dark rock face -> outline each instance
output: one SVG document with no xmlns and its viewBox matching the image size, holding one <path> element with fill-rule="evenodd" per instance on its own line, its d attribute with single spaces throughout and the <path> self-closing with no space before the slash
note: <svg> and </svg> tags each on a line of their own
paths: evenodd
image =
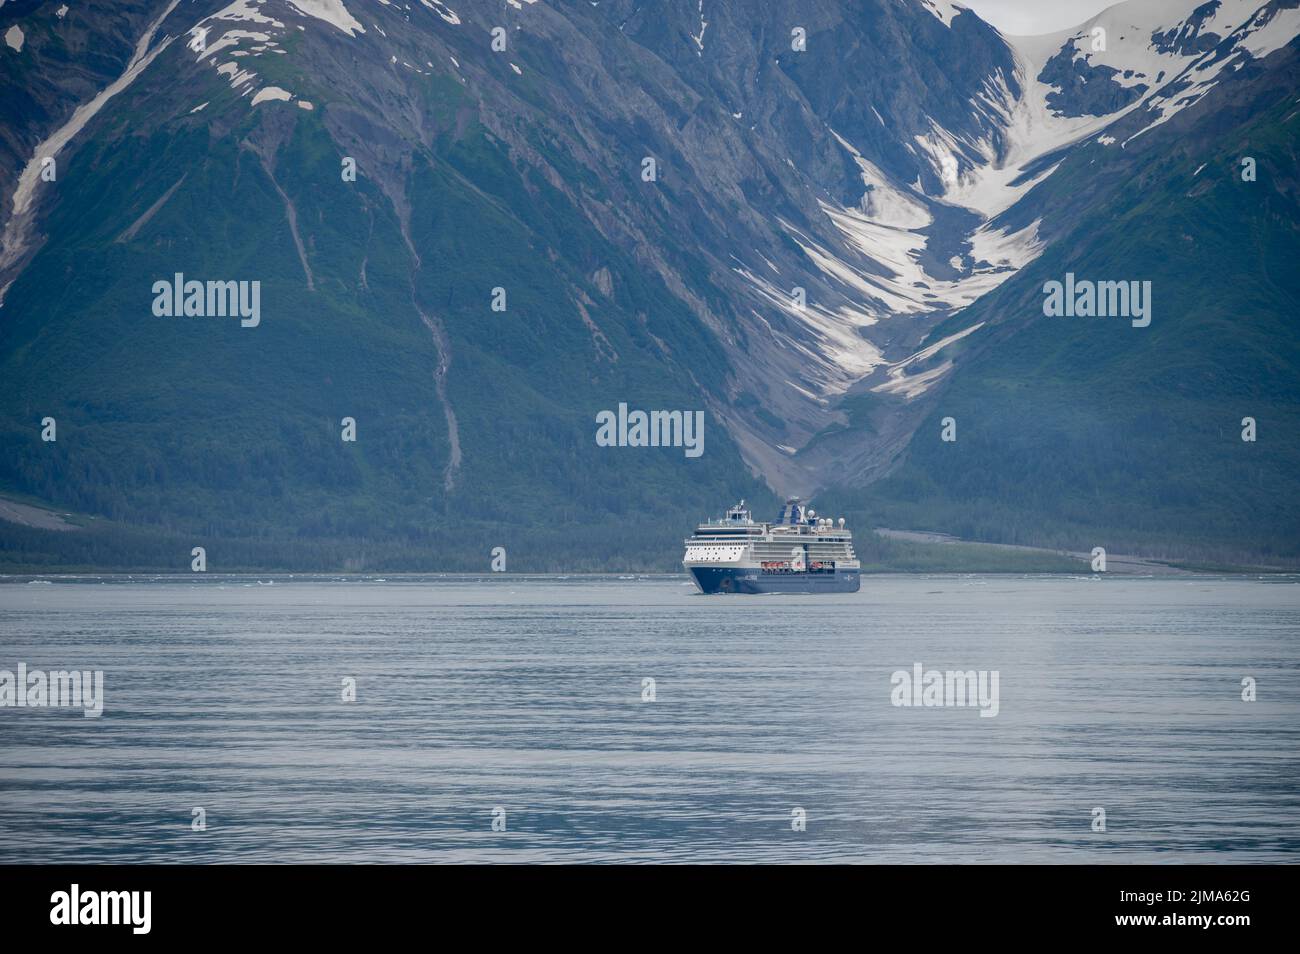
<svg viewBox="0 0 1300 954">
<path fill-rule="evenodd" d="M 1145 84 L 1126 86 L 1114 81 L 1122 73 L 1112 67 L 1101 65 L 1095 66 L 1076 56 L 1073 47 L 1067 47 L 1047 62 L 1038 78 L 1042 82 L 1057 88 L 1047 98 L 1048 105 L 1061 116 L 1104 116 L 1121 110 L 1142 97 L 1150 88 Z"/>
<path fill-rule="evenodd" d="M 1221 8 L 1221 0 L 1210 0 L 1198 8 L 1177 28 L 1151 34 L 1152 46 L 1160 52 L 1184 55 L 1208 52 L 1221 42 L 1222 38 L 1219 34 L 1202 30 L 1203 25 Z"/>
<path fill-rule="evenodd" d="M 12 183 L 45 133 L 68 119 L 77 105 L 88 101 L 122 71 L 140 34 L 160 8 L 148 0 L 125 0 L 108 11 L 80 11 L 72 17 L 56 15 L 61 3 L 9 3 L 0 8 L 0 35 L 17 25 L 24 36 L 21 54 L 0 45 L 0 152 L 0 182 Z M 0 211 L 0 225 L 9 215 L 8 203 Z"/>
</svg>

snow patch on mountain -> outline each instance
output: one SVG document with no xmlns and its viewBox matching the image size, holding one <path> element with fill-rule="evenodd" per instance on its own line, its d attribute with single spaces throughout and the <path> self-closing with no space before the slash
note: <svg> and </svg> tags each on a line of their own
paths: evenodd
<svg viewBox="0 0 1300 954">
<path fill-rule="evenodd" d="M 1041 218 L 1014 232 L 991 223 L 1053 173 L 1070 147 L 1087 139 L 1114 146 L 1117 137 L 1104 134 L 1115 122 L 1139 109 L 1152 117 L 1134 136 L 1141 135 L 1197 102 L 1228 73 L 1291 42 L 1300 32 L 1300 10 L 1257 0 L 1127 0 L 1076 28 L 1038 37 L 1005 37 L 1016 63 L 1011 77 L 998 70 L 973 95 L 969 106 L 982 119 L 975 133 L 955 134 L 933 119 L 904 146 L 931 169 L 938 194 L 927 194 L 920 178 L 911 186 L 894 183 L 840 135 L 834 136 L 853 157 L 868 188 L 857 209 L 822 208 L 845 238 L 846 248 L 829 248 L 783 223 L 806 255 L 870 321 L 854 323 L 854 330 L 898 316 L 918 316 L 962 308 L 988 293 L 1042 254 Z M 975 211 L 983 222 L 966 240 L 967 253 L 949 256 L 947 264 L 958 276 L 937 277 L 926 271 L 928 239 L 922 231 L 933 222 L 934 201 Z M 910 399 L 924 392 L 951 369 L 951 361 L 908 373 L 975 326 L 887 367 L 886 380 L 870 389 Z M 793 315 L 818 324 L 816 334 L 827 335 L 825 324 L 843 316 L 812 310 Z M 923 0 L 924 6 L 947 24 L 960 7 Z M 839 349 L 832 356 L 857 368 L 882 363 Z"/>
<path fill-rule="evenodd" d="M 196 53 L 196 62 L 206 62 L 228 81 L 231 87 L 246 96 L 254 90 L 258 74 L 255 70 L 241 67 L 235 58 L 256 58 L 268 53 L 285 54 L 279 42 L 288 26 L 285 21 L 265 12 L 265 3 L 254 0 L 234 0 L 230 4 L 200 21 L 190 29 L 189 49 Z M 285 0 L 287 5 L 299 13 L 322 20 L 353 37 L 352 24 L 364 34 L 364 28 L 355 22 L 339 0 Z M 268 87 L 252 96 L 250 107 L 278 97 L 272 92 L 279 87 Z M 225 23 L 241 24 L 240 28 L 226 28 Z M 242 24 L 257 25 L 258 29 L 243 29 Z"/>
<path fill-rule="evenodd" d="M 300 12 L 333 25 L 350 36 L 365 32 L 364 27 L 349 13 L 342 0 L 288 0 L 289 4 Z"/>
<path fill-rule="evenodd" d="M 1241 30 L 1242 37 L 1238 44 L 1242 49 L 1248 50 L 1256 59 L 1262 57 L 1286 45 L 1300 33 L 1300 9 L 1278 9 L 1271 18 L 1267 19 L 1265 11 L 1261 10 Z"/>
<path fill-rule="evenodd" d="M 272 34 L 266 30 L 283 31 L 286 23 L 264 13 L 250 0 L 235 0 L 231 4 L 194 25 L 189 31 L 191 38 L 188 44 L 190 50 L 196 53 L 196 62 L 206 61 L 215 68 L 218 74 L 228 78 L 232 88 L 237 90 L 253 82 L 257 76 L 257 72 L 241 69 L 234 60 L 226 60 L 218 65 L 218 54 L 229 51 L 226 55 L 231 57 L 256 56 L 277 48 L 276 40 L 281 33 Z M 265 29 L 226 29 L 220 21 L 261 26 Z M 241 45 L 247 45 L 248 49 L 240 49 Z"/>
<path fill-rule="evenodd" d="M 933 219 L 923 203 L 907 190 L 894 184 L 885 173 L 867 159 L 849 142 L 832 128 L 831 133 L 844 149 L 850 153 L 860 170 L 862 181 L 866 189 L 860 204 L 861 210 L 870 220 L 883 224 L 905 229 L 922 228 L 932 223 Z"/>
<path fill-rule="evenodd" d="M 1135 136 L 1156 127 L 1200 99 L 1216 85 L 1227 67 L 1240 68 L 1242 56 L 1265 56 L 1300 35 L 1300 11 L 1252 0 L 1126 0 L 1077 27 L 1039 37 L 1005 36 L 1017 63 L 1012 78 L 997 71 L 972 98 L 971 108 L 985 119 L 983 136 L 955 135 L 931 119 L 929 132 L 915 136 L 909 148 L 927 163 L 940 183 L 938 198 L 993 218 L 1008 209 L 1055 170 L 1056 164 L 1033 166 L 1035 161 L 1099 133 L 1133 111 L 1146 107 L 1153 120 Z M 1062 86 L 1041 79 L 1048 64 L 1060 64 L 1063 56 L 1085 83 L 1112 84 L 1126 101 L 1117 108 L 1092 115 L 1081 103 L 1071 108 Z M 1111 136 L 1097 140 L 1106 146 L 1116 141 Z"/>
<path fill-rule="evenodd" d="M 995 68 L 971 95 L 968 105 L 975 120 L 955 132 L 933 117 L 901 144 L 931 172 L 910 183 L 895 180 L 835 129 L 828 130 L 857 166 L 865 190 L 855 206 L 821 200 L 817 205 L 839 234 L 839 242 L 823 229 L 799 228 L 782 218 L 781 226 L 834 291 L 796 307 L 789 288 L 798 278 L 775 279 L 764 269 L 736 268 L 759 297 L 755 315 L 778 308 L 786 323 L 764 322 L 782 345 L 806 357 L 800 384 L 824 400 L 857 385 L 910 399 L 926 392 L 953 367 L 937 352 L 975 327 L 890 365 L 879 347 L 889 336 L 879 326 L 891 320 L 931 320 L 963 309 L 1001 285 L 1044 252 L 1041 216 L 1013 230 L 1003 216 L 1053 173 L 1072 147 L 1092 140 L 1104 146 L 1121 145 L 1109 128 L 1138 109 L 1151 111 L 1144 132 L 1197 101 L 1246 57 L 1263 55 L 1291 41 L 1300 30 L 1300 11 L 1260 0 L 1128 0 L 1075 28 L 1037 37 L 1005 37 L 1013 65 Z M 976 214 L 965 235 L 931 234 L 942 206 L 954 206 Z M 947 25 L 962 8 L 955 4 L 922 0 L 924 7 Z M 943 221 L 971 221 L 945 212 Z"/>
<path fill-rule="evenodd" d="M 284 28 L 284 23 L 262 13 L 256 8 L 251 0 L 235 0 L 230 5 L 206 18 L 201 23 L 210 20 L 247 21 L 272 25 L 278 28 Z"/>
<path fill-rule="evenodd" d="M 1021 230 L 1013 232 L 1003 229 L 994 229 L 987 223 L 971 235 L 969 240 L 971 247 L 970 256 L 976 264 L 971 271 L 972 275 L 1017 271 L 1036 259 L 1046 247 L 1046 243 L 1038 236 L 1041 218 L 1035 220 Z M 992 290 L 1010 275 L 1004 275 L 1002 279 L 991 284 L 987 290 Z"/>
<path fill-rule="evenodd" d="M 818 238 L 782 219 L 779 224 L 841 297 L 838 302 L 809 302 L 796 307 L 789 290 L 747 269 L 735 268 L 759 295 L 765 307 L 777 307 L 791 320 L 798 323 L 818 346 L 810 353 L 803 373 L 823 397 L 841 394 L 886 362 L 869 329 L 892 318 L 943 315 L 964 308 L 996 288 L 1043 252 L 1038 219 L 1016 231 L 994 227 L 983 217 L 960 245 L 961 254 L 946 255 L 946 267 L 936 267 L 928 229 L 934 225 L 933 200 L 915 187 L 896 182 L 842 135 L 830 128 L 831 134 L 857 165 L 865 191 L 855 208 L 821 201 L 818 207 L 839 234 L 840 242 Z M 960 141 L 933 123 L 931 136 L 917 138 L 917 147 L 947 171 L 947 186 L 962 195 L 968 205 L 980 199 L 979 187 L 988 192 L 981 203 L 989 217 L 1012 203 L 1024 190 L 1007 186 L 1001 178 L 973 181 L 968 168 L 964 182 L 957 166 L 992 154 L 992 145 Z M 907 375 L 907 366 L 900 365 L 880 390 L 911 398 L 942 377 L 948 368 L 929 369 L 922 375 Z M 1007 180 L 1023 174 L 1018 167 L 1004 171 Z M 805 350 L 793 339 L 786 347 Z"/>
<path fill-rule="evenodd" d="M 893 394 L 910 400 L 924 393 L 953 368 L 953 362 L 949 359 L 934 367 L 909 374 L 913 366 L 931 359 L 949 345 L 978 330 L 984 323 L 980 322 L 924 348 L 901 361 L 888 365 L 885 372 L 887 380 L 870 388 L 873 393 Z"/>
<path fill-rule="evenodd" d="M 420 0 L 423 5 L 437 13 L 443 20 L 452 25 L 460 25 L 462 21 L 457 13 L 439 0 Z"/>
<path fill-rule="evenodd" d="M 242 40 L 249 40 L 271 47 L 275 45 L 270 34 L 241 30 L 231 30 L 226 32 L 215 42 L 199 50 L 200 58 L 211 57 L 228 48 L 237 47 Z M 248 55 L 251 51 L 239 51 L 244 55 Z M 196 48 L 191 43 L 191 49 Z"/>
<path fill-rule="evenodd" d="M 1109 126 L 1115 117 L 1061 117 L 1047 106 L 1047 95 L 1052 89 L 1036 79 L 1042 65 L 1032 50 L 1012 47 L 1016 60 L 1014 80 L 1023 95 L 1015 96 L 1008 78 L 999 69 L 971 104 L 991 120 L 982 139 L 959 139 L 933 122 L 930 135 L 916 138 L 944 187 L 940 196 L 945 202 L 975 210 L 987 219 L 992 219 L 1019 201 L 1024 195 L 1056 169 L 1055 163 L 1028 173 L 1034 161 Z"/>
<path fill-rule="evenodd" d="M 1300 35 L 1300 9 L 1282 9 L 1270 4 L 1257 10 L 1240 26 L 1230 34 L 1226 43 L 1195 58 L 1168 83 L 1145 102 L 1147 110 L 1155 116 L 1150 123 L 1126 139 L 1124 144 L 1165 123 L 1183 110 L 1199 101 L 1217 85 L 1223 75 L 1230 69 L 1234 71 L 1244 66 L 1247 59 L 1263 57 L 1284 46 Z"/>
<path fill-rule="evenodd" d="M 1033 71 L 1028 74 L 1052 103 L 1051 111 L 1060 119 L 1071 108 L 1083 114 L 1089 106 L 1072 102 L 1060 85 L 1038 82 L 1041 71 L 1050 63 L 1054 68 L 1068 60 L 1071 79 L 1079 83 L 1073 94 L 1093 88 L 1123 91 L 1132 99 L 1125 107 L 1094 116 L 1105 126 L 1140 108 L 1151 114 L 1151 122 L 1128 138 L 1127 142 L 1164 123 L 1213 89 L 1228 69 L 1239 69 L 1248 58 L 1261 58 L 1291 42 L 1300 32 L 1300 10 L 1282 8 L 1278 3 L 1258 0 L 1125 0 L 1077 27 L 1042 37 L 1007 37 Z"/>
<path fill-rule="evenodd" d="M 698 4 L 699 22 L 700 26 L 699 33 L 691 36 L 691 38 L 697 47 L 697 56 L 702 56 L 704 45 L 704 37 L 708 24 L 704 17 L 704 9 L 703 0 L 699 0 Z"/>
<path fill-rule="evenodd" d="M 293 99 L 293 95 L 288 91 L 276 86 L 266 86 L 259 90 L 252 98 L 251 105 L 256 106 L 262 102 L 271 101 L 289 101 Z"/>
<path fill-rule="evenodd" d="M 963 308 L 998 286 L 1040 253 L 1044 245 L 1038 238 L 1038 220 L 1015 233 L 982 227 L 970 237 L 970 267 L 954 256 L 958 277 L 942 279 L 929 274 L 920 262 L 930 239 L 917 230 L 871 217 L 860 208 L 841 208 L 822 201 L 821 209 L 838 230 L 844 243 L 830 248 L 783 219 L 780 225 L 816 267 L 844 296 L 838 304 L 808 301 L 800 308 L 787 290 L 743 267 L 733 269 L 748 281 L 766 306 L 777 308 L 806 332 L 796 338 L 773 332 L 788 347 L 806 354 L 805 374 L 823 398 L 843 393 L 886 362 L 880 349 L 863 331 L 889 318 L 946 313 Z M 946 373 L 946 368 L 927 371 L 924 376 L 907 377 L 904 363 L 880 389 L 912 398 Z M 923 213 L 917 225 L 929 225 L 931 220 L 921 204 L 891 184 L 882 193 L 904 198 L 909 214 Z M 811 349 L 800 342 L 810 338 L 817 346 Z"/>
<path fill-rule="evenodd" d="M 1254 18 L 1265 4 L 1258 0 L 1214 0 L 1210 4 L 1198 0 L 1127 0 L 1107 9 L 1078 27 L 1054 35 L 1057 50 L 1093 68 L 1107 67 L 1115 71 L 1110 81 L 1124 87 L 1153 87 L 1171 79 L 1228 35 Z"/>
<path fill-rule="evenodd" d="M 945 0 L 921 0 L 922 6 L 947 26 L 950 26 L 954 17 L 967 9 L 965 6 Z"/>
<path fill-rule="evenodd" d="M 236 62 L 228 61 L 217 68 L 217 73 L 230 78 L 230 87 L 237 90 L 241 87 L 251 83 L 256 79 L 257 74 L 251 71 L 241 70 Z"/>
<path fill-rule="evenodd" d="M 179 0 L 172 1 L 149 26 L 137 42 L 132 56 L 122 74 L 90 100 L 78 106 L 67 121 L 36 147 L 31 158 L 23 169 L 12 197 L 12 212 L 0 237 L 0 279 L 5 281 L 0 288 L 0 307 L 13 278 L 21 267 L 33 243 L 34 219 L 37 194 L 36 190 L 45 157 L 54 157 L 100 112 L 107 102 L 129 86 L 170 44 L 174 38 L 169 35 L 151 49 L 153 39 L 161 24 L 177 7 Z"/>
<path fill-rule="evenodd" d="M 844 302 L 835 307 L 813 300 L 801 307 L 797 306 L 788 288 L 780 287 L 771 280 L 755 274 L 742 265 L 732 269 L 750 283 L 765 311 L 775 310 L 783 313 L 800 332 L 797 336 L 775 327 L 763 313 L 756 309 L 751 312 L 783 348 L 799 354 L 801 371 L 819 393 L 805 392 L 815 399 L 844 392 L 852 384 L 885 360 L 879 350 L 858 331 L 876 322 L 873 316 Z"/>
</svg>

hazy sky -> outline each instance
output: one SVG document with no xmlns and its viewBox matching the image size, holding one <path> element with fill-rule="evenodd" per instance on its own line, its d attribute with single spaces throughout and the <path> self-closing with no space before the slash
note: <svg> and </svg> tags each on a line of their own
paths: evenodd
<svg viewBox="0 0 1300 954">
<path fill-rule="evenodd" d="M 1005 34 L 1014 35 L 1033 35 L 1059 31 L 1079 24 L 1107 7 L 1114 5 L 1119 0 L 955 0 L 960 4 L 968 7 Z"/>
</svg>

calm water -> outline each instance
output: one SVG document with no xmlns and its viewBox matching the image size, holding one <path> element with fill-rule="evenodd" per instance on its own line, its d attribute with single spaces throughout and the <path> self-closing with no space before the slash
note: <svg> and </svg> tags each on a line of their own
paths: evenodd
<svg viewBox="0 0 1300 954">
<path fill-rule="evenodd" d="M 899 576 L 866 578 L 859 595 L 700 597 L 679 578 L 470 578 L 359 580 L 221 578 L 0 584 L 0 668 L 104 669 L 104 716 L 86 720 L 79 709 L 0 709 L 0 861 L 170 861 L 174 862 L 651 860 L 674 861 L 1295 861 L 1300 850 L 1300 581 L 1284 579 Z M 906 708 L 890 705 L 891 672 L 925 668 L 999 671 L 1000 714 L 982 719 L 975 708 Z M 1242 677 L 1258 680 L 1258 701 L 1242 702 Z M 342 678 L 356 678 L 357 702 L 341 702 Z M 190 831 L 193 807 L 206 809 L 208 830 Z M 791 831 L 792 808 L 807 811 L 807 831 Z M 1106 832 L 1092 832 L 1093 807 L 1106 809 Z M 491 830 L 495 807 L 505 808 L 506 832 Z M 655 702 L 641 701 L 644 678 L 655 679 Z"/>
</svg>

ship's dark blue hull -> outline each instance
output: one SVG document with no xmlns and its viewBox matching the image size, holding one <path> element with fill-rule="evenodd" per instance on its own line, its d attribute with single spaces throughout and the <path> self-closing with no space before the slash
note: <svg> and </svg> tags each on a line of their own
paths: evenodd
<svg viewBox="0 0 1300 954">
<path fill-rule="evenodd" d="M 742 569 L 722 567 L 693 567 L 689 570 L 701 591 L 706 594 L 721 593 L 838 593 L 857 592 L 860 588 L 860 571 L 838 569 L 832 572 L 765 573 L 758 569 Z"/>
</svg>

